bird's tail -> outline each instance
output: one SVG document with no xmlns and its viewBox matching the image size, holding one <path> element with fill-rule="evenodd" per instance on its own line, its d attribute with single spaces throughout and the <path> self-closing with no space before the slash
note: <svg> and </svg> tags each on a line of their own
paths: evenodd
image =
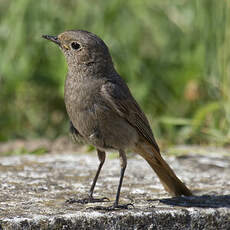
<svg viewBox="0 0 230 230">
<path fill-rule="evenodd" d="M 182 196 L 180 195 L 188 196 L 192 196 L 192 194 L 190 190 L 186 187 L 184 183 L 183 184 L 179 178 L 178 178 L 170 167 L 165 161 L 162 157 L 160 153 L 154 147 L 148 143 L 143 143 L 139 145 L 138 145 L 135 151 L 139 154 L 148 162 L 151 167 L 155 172 L 159 178 L 166 191 L 167 191 L 173 196 Z"/>
</svg>

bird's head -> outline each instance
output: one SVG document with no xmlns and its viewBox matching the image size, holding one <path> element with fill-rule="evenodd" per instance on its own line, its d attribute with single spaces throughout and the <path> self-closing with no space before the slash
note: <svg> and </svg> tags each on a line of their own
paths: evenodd
<svg viewBox="0 0 230 230">
<path fill-rule="evenodd" d="M 105 43 L 99 37 L 92 33 L 86 31 L 80 30 L 72 31 L 67 31 L 62 33 L 57 36 L 43 35 L 42 37 L 55 43 L 60 47 L 64 54 L 66 58 L 69 68 L 80 66 L 87 66 L 96 64 L 100 63 L 100 65 L 108 65 L 112 64 L 111 55 L 110 57 L 109 51 Z"/>
</svg>

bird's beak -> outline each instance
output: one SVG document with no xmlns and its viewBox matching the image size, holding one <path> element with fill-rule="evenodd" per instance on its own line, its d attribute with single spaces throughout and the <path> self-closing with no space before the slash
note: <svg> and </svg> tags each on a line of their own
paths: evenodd
<svg viewBox="0 0 230 230">
<path fill-rule="evenodd" d="M 42 36 L 42 37 L 55 43 L 59 45 L 60 47 L 61 43 L 57 36 L 43 35 Z"/>
</svg>

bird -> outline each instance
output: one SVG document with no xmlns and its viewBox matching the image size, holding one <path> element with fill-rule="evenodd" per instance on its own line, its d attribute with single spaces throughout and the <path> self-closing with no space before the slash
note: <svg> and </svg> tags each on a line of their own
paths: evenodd
<svg viewBox="0 0 230 230">
<path fill-rule="evenodd" d="M 124 175 L 127 164 L 127 159 L 126 154 L 127 150 L 131 150 L 144 158 L 155 172 L 166 191 L 172 196 L 192 196 L 192 192 L 186 186 L 176 175 L 161 155 L 159 147 L 152 132 L 148 119 L 137 102 L 132 95 L 127 85 L 123 79 L 116 71 L 108 47 L 102 39 L 93 33 L 83 30 L 68 30 L 56 36 L 48 35 L 42 35 L 42 37 L 58 45 L 65 57 L 68 67 L 68 71 L 65 82 L 64 93 L 64 100 L 70 121 L 70 129 L 75 140 L 82 140 L 86 143 L 92 145 L 96 148 L 98 157 L 100 162 L 97 171 L 90 189 L 88 197 L 84 199 L 83 203 L 98 202 L 107 201 L 107 198 L 96 199 L 93 195 L 94 190 L 97 180 L 106 157 L 106 151 L 115 150 L 119 152 L 120 164 L 121 169 L 120 173 L 120 177 L 115 200 L 112 206 L 106 207 L 109 209 L 127 209 L 130 204 L 120 204 L 119 199 Z"/>
</svg>

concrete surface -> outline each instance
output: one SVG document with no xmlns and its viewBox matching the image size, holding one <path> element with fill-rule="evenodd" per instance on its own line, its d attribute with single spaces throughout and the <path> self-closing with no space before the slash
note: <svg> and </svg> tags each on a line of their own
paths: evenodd
<svg viewBox="0 0 230 230">
<path fill-rule="evenodd" d="M 107 158 L 95 189 L 95 197 L 108 197 L 112 202 L 88 204 L 80 204 L 76 203 L 70 204 L 64 202 L 69 198 L 74 197 L 80 199 L 86 196 L 98 165 L 98 161 L 95 153 L 82 154 L 72 153 L 36 155 L 28 155 L 0 157 L 0 229 L 14 230 L 23 229 L 139 229 L 230 229 L 230 156 L 227 150 L 221 154 L 212 150 L 210 154 L 196 154 L 195 148 L 178 157 L 164 157 L 182 180 L 191 188 L 196 196 L 188 198 L 170 198 L 164 190 L 152 170 L 142 158 L 132 154 L 128 160 L 128 164 L 121 192 L 120 203 L 133 203 L 135 207 L 128 210 L 104 211 L 97 211 L 92 208 L 99 205 L 110 206 L 115 198 L 120 172 L 119 161 L 114 154 L 107 154 Z"/>
</svg>

